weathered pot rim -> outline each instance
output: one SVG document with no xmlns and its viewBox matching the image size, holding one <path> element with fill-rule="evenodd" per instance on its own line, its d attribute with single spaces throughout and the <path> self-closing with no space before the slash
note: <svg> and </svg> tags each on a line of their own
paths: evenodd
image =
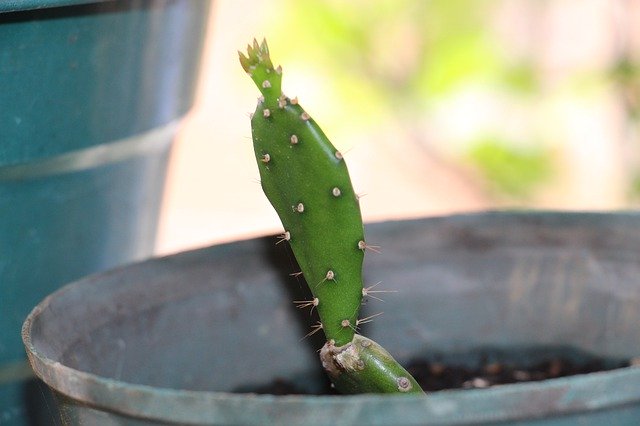
<svg viewBox="0 0 640 426">
<path fill-rule="evenodd" d="M 51 294 L 33 309 L 23 324 L 22 334 L 30 364 L 36 375 L 57 392 L 96 407 L 137 417 L 181 423 L 206 424 L 210 418 L 226 418 L 233 413 L 247 416 L 291 410 L 302 407 L 311 419 L 322 419 L 330 409 L 348 413 L 356 419 L 372 408 L 393 401 L 393 410 L 402 413 L 403 424 L 422 424 L 427 418 L 441 424 L 453 424 L 469 420 L 491 422 L 522 419 L 524 414 L 529 417 L 543 417 L 549 414 L 566 414 L 583 410 L 597 410 L 637 402 L 638 396 L 633 389 L 621 396 L 620 383 L 640 383 L 640 367 L 631 367 L 536 382 L 501 385 L 485 389 L 449 390 L 432 393 L 425 396 L 401 395 L 376 395 L 372 394 L 341 396 L 297 395 L 280 396 L 172 389 L 129 383 L 70 368 L 39 353 L 31 341 L 32 325 L 53 299 L 76 287 L 89 285 L 105 274 L 123 273 L 125 266 L 113 270 L 90 276 L 70 284 Z M 426 221 L 447 219 L 483 218 L 496 220 L 511 215 L 532 219 L 555 220 L 562 222 L 578 218 L 600 221 L 615 216 L 619 218 L 639 219 L 640 213 L 631 211 L 602 212 L 514 211 L 490 211 L 417 219 Z M 531 413 L 512 410 L 496 410 L 490 401 L 510 399 L 530 394 L 536 389 L 542 389 L 551 397 L 533 400 Z M 572 404 L 572 400 L 584 400 L 586 395 L 590 395 L 591 406 Z M 171 255 L 142 262 L 151 264 L 176 255 Z M 465 404 L 465 414 L 458 414 L 456 407 Z M 177 254 L 198 252 L 206 247 Z M 140 400 L 149 401 L 148 405 L 140 404 Z M 184 407 L 198 407 L 191 411 Z"/>
<path fill-rule="evenodd" d="M 0 2 L 0 12 L 14 12 L 39 9 L 43 9 L 60 7 L 105 2 L 114 0 L 10 0 L 6 1 Z"/>
</svg>

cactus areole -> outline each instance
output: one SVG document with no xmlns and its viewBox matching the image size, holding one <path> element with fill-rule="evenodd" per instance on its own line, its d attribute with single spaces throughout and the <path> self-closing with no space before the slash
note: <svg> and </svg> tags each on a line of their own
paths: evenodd
<svg viewBox="0 0 640 426">
<path fill-rule="evenodd" d="M 312 332 L 322 329 L 328 341 L 321 351 L 322 363 L 338 390 L 345 393 L 382 392 L 423 392 L 411 376 L 379 345 L 356 334 L 357 328 L 365 320 L 358 317 L 363 294 L 362 267 L 366 245 L 358 198 L 353 189 L 345 161 L 310 115 L 298 103 L 297 98 L 291 99 L 283 94 L 281 88 L 282 69 L 273 67 L 266 42 L 259 44 L 255 41 L 248 47 L 246 56 L 239 51 L 241 65 L 257 85 L 262 95 L 251 119 L 252 137 L 263 190 L 279 217 L 285 229 L 280 239 L 289 242 L 314 299 L 301 305 L 316 308 L 321 321 Z"/>
</svg>

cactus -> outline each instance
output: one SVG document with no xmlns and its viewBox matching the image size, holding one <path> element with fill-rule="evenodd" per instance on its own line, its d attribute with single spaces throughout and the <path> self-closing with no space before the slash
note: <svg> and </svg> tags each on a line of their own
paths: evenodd
<svg viewBox="0 0 640 426">
<path fill-rule="evenodd" d="M 415 380 L 378 344 L 357 334 L 358 326 L 370 319 L 358 317 L 363 295 L 367 291 L 362 284 L 362 267 L 365 250 L 370 247 L 365 241 L 358 197 L 353 189 L 343 156 L 330 142 L 316 123 L 298 103 L 297 98 L 289 99 L 281 91 L 282 68 L 273 66 L 266 42 L 259 44 L 255 41 L 247 48 L 247 56 L 239 52 L 241 65 L 257 85 L 262 95 L 251 119 L 253 142 L 263 190 L 276 211 L 285 229 L 280 240 L 289 242 L 313 296 L 312 300 L 298 302 L 300 307 L 315 307 L 321 320 L 309 334 L 322 330 L 328 340 L 321 351 L 322 363 L 337 389 L 345 393 L 380 392 L 423 392 Z"/>
</svg>

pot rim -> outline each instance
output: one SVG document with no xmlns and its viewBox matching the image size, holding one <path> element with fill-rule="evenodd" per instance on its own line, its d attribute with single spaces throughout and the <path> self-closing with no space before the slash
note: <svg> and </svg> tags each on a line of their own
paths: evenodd
<svg viewBox="0 0 640 426">
<path fill-rule="evenodd" d="M 45 9 L 94 3 L 98 3 L 110 1 L 115 1 L 113 0 L 12 0 L 0 2 L 0 12 L 15 12 L 39 9 Z"/>
<path fill-rule="evenodd" d="M 278 421 L 283 421 L 282 413 L 297 416 L 297 407 L 302 407 L 308 419 L 322 419 L 329 412 L 351 412 L 355 416 L 364 415 L 370 408 L 393 402 L 392 410 L 402 413 L 403 424 L 423 424 L 426 418 L 443 425 L 467 421 L 503 421 L 609 408 L 640 401 L 640 367 L 635 366 L 540 381 L 501 385 L 483 389 L 458 389 L 435 392 L 425 395 L 391 395 L 369 394 L 336 396 L 326 395 L 291 395 L 279 396 L 259 394 L 184 390 L 129 383 L 68 367 L 40 353 L 33 344 L 31 334 L 33 324 L 53 299 L 79 286 L 88 285 L 97 278 L 127 269 L 127 265 L 86 277 L 65 286 L 48 296 L 31 311 L 22 326 L 22 335 L 30 364 L 36 375 L 53 389 L 65 396 L 95 407 L 136 417 L 180 423 L 205 424 L 213 418 L 235 419 L 242 418 L 263 420 L 271 414 Z M 419 220 L 435 220 L 496 219 L 511 215 L 533 219 L 570 220 L 578 217 L 591 220 L 602 220 L 612 215 L 638 220 L 640 212 L 626 211 L 609 212 L 507 211 L 487 211 L 424 218 Z M 529 412 L 511 409 L 497 410 L 491 401 L 522 398 L 524 394 L 533 401 Z M 154 263 L 170 255 L 141 262 Z M 465 405 L 464 414 L 457 413 L 457 407 Z M 201 248 L 183 253 L 206 250 Z M 393 221 L 399 224 L 407 220 Z M 141 399 L 149 404 L 140 404 Z M 195 407 L 186 411 L 184 407 Z"/>
</svg>

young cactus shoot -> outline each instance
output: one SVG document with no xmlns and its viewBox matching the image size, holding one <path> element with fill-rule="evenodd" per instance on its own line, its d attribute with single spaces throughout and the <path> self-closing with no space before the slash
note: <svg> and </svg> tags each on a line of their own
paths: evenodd
<svg viewBox="0 0 640 426">
<path fill-rule="evenodd" d="M 362 267 L 366 245 L 358 198 L 353 189 L 343 156 L 335 148 L 312 118 L 298 103 L 297 98 L 289 99 L 281 91 L 282 68 L 273 66 L 265 40 L 260 44 L 255 40 L 247 49 L 247 56 L 239 51 L 241 66 L 253 80 L 262 94 L 251 120 L 252 137 L 263 190 L 279 217 L 285 229 L 279 241 L 287 241 L 291 247 L 313 296 L 307 305 L 317 310 L 321 323 L 315 328 L 324 332 L 327 342 L 321 351 L 322 363 L 338 390 L 345 393 L 382 392 L 423 392 L 415 381 L 379 344 L 356 334 L 357 326 L 364 320 L 358 318 L 363 294 Z"/>
</svg>

